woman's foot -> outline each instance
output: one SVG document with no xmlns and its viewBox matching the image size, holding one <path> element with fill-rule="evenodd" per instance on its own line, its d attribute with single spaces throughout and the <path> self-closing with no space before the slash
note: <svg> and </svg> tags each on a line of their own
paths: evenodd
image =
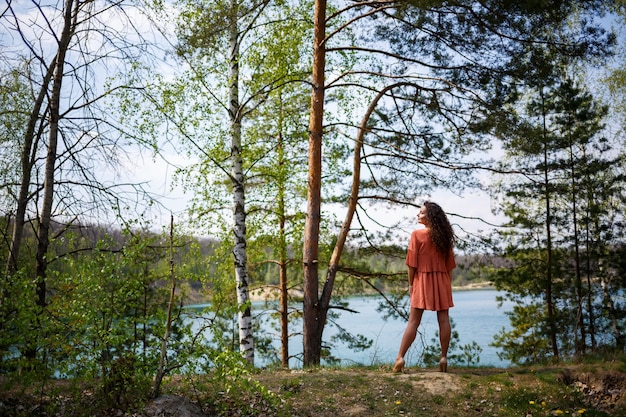
<svg viewBox="0 0 626 417">
<path fill-rule="evenodd" d="M 442 372 L 447 372 L 447 359 L 446 357 L 442 357 L 439 362 L 439 371 Z"/>
<path fill-rule="evenodd" d="M 403 358 L 400 358 L 396 359 L 393 369 L 393 373 L 403 373 L 404 369 L 405 362 Z"/>
</svg>

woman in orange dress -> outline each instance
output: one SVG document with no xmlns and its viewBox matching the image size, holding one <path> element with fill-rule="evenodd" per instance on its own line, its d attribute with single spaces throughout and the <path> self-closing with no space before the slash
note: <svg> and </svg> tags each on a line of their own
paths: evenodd
<svg viewBox="0 0 626 417">
<path fill-rule="evenodd" d="M 438 204 L 428 201 L 423 204 L 418 214 L 418 222 L 424 225 L 425 229 L 419 229 L 412 232 L 406 259 L 411 307 L 408 321 L 393 368 L 393 372 L 403 372 L 405 363 L 404 356 L 414 341 L 424 310 L 437 311 L 441 350 L 441 355 L 439 363 L 439 371 L 447 372 L 447 355 L 451 334 L 451 327 L 449 319 L 449 308 L 453 307 L 451 280 L 452 271 L 456 266 L 453 251 L 455 236 L 451 225 L 445 213 Z"/>
</svg>

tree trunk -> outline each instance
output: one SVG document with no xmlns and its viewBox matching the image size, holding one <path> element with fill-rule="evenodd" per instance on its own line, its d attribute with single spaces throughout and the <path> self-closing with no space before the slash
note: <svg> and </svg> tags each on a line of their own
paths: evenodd
<svg viewBox="0 0 626 417">
<path fill-rule="evenodd" d="M 43 308 L 46 304 L 46 284 L 45 280 L 47 265 L 46 256 L 49 244 L 49 233 L 54 195 L 54 186 L 60 113 L 60 97 L 63 81 L 65 57 L 73 31 L 79 5 L 78 0 L 74 5 L 74 0 L 66 0 L 64 8 L 64 27 L 59 42 L 58 52 L 55 59 L 52 89 L 50 95 L 49 116 L 49 135 L 44 178 L 43 200 L 37 234 L 38 241 L 36 259 L 37 293 L 37 304 Z"/>
<path fill-rule="evenodd" d="M 325 36 L 326 14 L 326 0 L 316 0 L 314 11 L 314 46 L 309 134 L 307 215 L 305 224 L 303 254 L 304 284 L 303 350 L 304 354 L 303 363 L 305 367 L 320 365 L 322 337 L 325 317 L 322 318 L 318 296 L 319 282 L 318 271 L 319 237 L 321 202 L 321 181 L 322 167 L 321 167 L 325 81 Z"/>
<path fill-rule="evenodd" d="M 544 143 L 544 177 L 546 216 L 545 226 L 546 228 L 547 250 L 546 285 L 545 292 L 547 311 L 547 318 L 549 326 L 549 336 L 551 341 L 552 349 L 554 357 L 558 360 L 559 354 L 557 339 L 557 334 L 552 289 L 552 280 L 553 282 L 552 269 L 553 260 L 552 258 L 551 215 L 551 204 L 550 181 L 548 175 L 548 147 L 546 143 L 547 134 L 546 119 L 543 88 L 540 89 L 542 104 L 542 112 Z"/>
<path fill-rule="evenodd" d="M 281 363 L 284 368 L 289 368 L 289 331 L 288 327 L 289 321 L 289 307 L 288 302 L 289 298 L 288 289 L 287 258 L 285 232 L 284 200 L 281 200 L 282 213 L 280 220 L 280 235 L 281 243 L 279 261 L 280 299 L 281 334 Z"/>
<path fill-rule="evenodd" d="M 576 354 L 584 355 L 586 351 L 586 333 L 583 306 L 583 292 L 581 272 L 581 260 L 580 249 L 579 226 L 577 198 L 579 198 L 578 191 L 578 185 L 576 179 L 576 173 L 574 167 L 574 148 L 573 144 L 572 133 L 569 132 L 569 155 L 572 207 L 572 217 L 574 238 L 575 262 L 575 282 L 577 302 L 577 312 L 575 328 L 578 327 L 580 334 L 580 339 L 575 331 L 575 348 Z"/>
<path fill-rule="evenodd" d="M 37 124 L 41 119 L 40 113 L 55 69 L 54 61 L 49 67 L 44 79 L 30 115 L 29 121 L 26 130 L 20 158 L 21 174 L 20 186 L 10 246 L 5 271 L 7 279 L 11 275 L 17 271 L 19 267 L 18 262 L 19 256 L 26 218 L 26 209 L 29 201 L 30 185 L 34 160 L 33 155 L 38 143 L 39 133 L 35 133 Z"/>
<path fill-rule="evenodd" d="M 289 162 L 285 160 L 283 134 L 282 135 L 283 124 L 282 99 L 280 100 L 281 108 L 278 120 L 278 142 L 277 146 L 279 175 L 278 192 L 279 237 L 279 269 L 280 303 L 281 343 L 281 363 L 284 368 L 289 368 L 289 309 L 288 278 L 287 263 L 288 261 L 286 231 L 286 213 L 285 200 L 286 188 L 285 167 Z"/>
<path fill-rule="evenodd" d="M 379 101 L 385 96 L 388 91 L 398 87 L 412 85 L 409 83 L 399 83 L 387 86 L 381 90 L 371 102 L 361 122 L 355 142 L 355 147 L 353 153 L 353 173 L 351 189 L 347 211 L 339 234 L 332 253 L 328 268 L 324 285 L 320 299 L 320 312 L 321 320 L 325 321 L 330 304 L 331 297 L 335 279 L 341 257 L 350 229 L 358 201 L 360 184 L 361 156 L 365 135 L 368 131 L 368 125 L 371 115 L 375 109 Z"/>
<path fill-rule="evenodd" d="M 156 373 L 151 393 L 151 398 L 156 398 L 160 397 L 162 381 L 167 371 L 165 365 L 167 353 L 168 342 L 171 330 L 173 306 L 174 306 L 177 282 L 174 270 L 174 218 L 171 214 L 170 223 L 170 234 L 169 247 L 170 255 L 169 260 L 170 268 L 169 272 L 171 281 L 170 294 L 164 333 L 161 343 L 161 349 L 159 358 L 159 362 Z"/>
<path fill-rule="evenodd" d="M 237 0 L 230 0 L 231 22 L 229 29 L 229 60 L 230 68 L 229 73 L 230 77 L 229 96 L 229 112 L 231 127 L 231 147 L 232 169 L 231 175 L 233 188 L 234 244 L 233 255 L 237 289 L 237 300 L 239 308 L 238 318 L 240 350 L 244 357 L 250 364 L 254 365 L 254 344 L 247 269 L 245 193 L 242 152 L 241 129 L 241 110 L 239 100 L 239 37 L 237 20 L 238 14 Z"/>
<path fill-rule="evenodd" d="M 586 215 L 584 216 L 586 220 L 585 246 L 586 258 L 586 272 L 585 270 L 587 291 L 586 299 L 589 318 L 589 331 L 592 350 L 596 350 L 595 323 L 595 317 L 593 305 L 594 292 L 592 282 L 592 273 L 591 264 L 592 256 L 596 256 L 599 252 L 597 245 L 593 245 L 593 250 L 591 241 L 592 231 L 591 232 L 592 223 L 597 233 L 598 229 L 597 222 L 597 215 L 592 212 L 591 207 L 596 205 L 593 197 L 594 193 L 593 189 L 589 186 L 591 183 L 588 170 L 585 174 L 586 202 Z"/>
<path fill-rule="evenodd" d="M 55 169 L 57 157 L 57 149 L 60 114 L 60 97 L 63 81 L 65 57 L 75 24 L 79 3 L 74 4 L 74 0 L 66 0 L 64 7 L 64 27 L 59 39 L 58 48 L 54 63 L 54 72 L 52 82 L 52 89 L 50 93 L 49 112 L 49 133 L 44 178 L 43 197 L 37 232 L 36 272 L 36 304 L 43 309 L 47 305 L 46 290 L 47 253 L 49 245 L 49 235 L 54 194 Z M 32 359 L 36 356 L 36 347 L 32 346 L 27 348 L 26 357 Z M 33 324 L 35 328 L 39 325 L 35 321 Z"/>
</svg>

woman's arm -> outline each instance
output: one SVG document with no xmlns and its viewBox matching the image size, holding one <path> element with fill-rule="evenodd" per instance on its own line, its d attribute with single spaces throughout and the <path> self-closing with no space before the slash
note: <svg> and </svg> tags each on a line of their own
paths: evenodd
<svg viewBox="0 0 626 417">
<path fill-rule="evenodd" d="M 413 279 L 416 269 L 416 268 L 411 266 L 407 266 L 408 270 L 408 281 L 409 287 L 411 287 L 413 283 Z"/>
</svg>

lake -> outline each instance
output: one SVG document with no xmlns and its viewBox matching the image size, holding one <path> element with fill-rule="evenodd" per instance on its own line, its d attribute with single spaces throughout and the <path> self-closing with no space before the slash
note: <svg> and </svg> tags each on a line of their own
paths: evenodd
<svg viewBox="0 0 626 417">
<path fill-rule="evenodd" d="M 455 326 L 453 330 L 459 333 L 458 347 L 476 342 L 482 349 L 478 366 L 508 367 L 511 363 L 498 359 L 497 349 L 489 345 L 493 340 L 493 336 L 503 328 L 510 329 L 509 321 L 504 312 L 512 310 L 514 304 L 505 301 L 500 309 L 495 297 L 499 294 L 495 289 L 454 291 L 453 296 L 455 306 L 450 311 L 450 316 Z M 360 364 L 364 365 L 393 364 L 406 323 L 402 320 L 388 319 L 386 322 L 376 308 L 382 298 L 373 296 L 370 297 L 352 297 L 348 299 L 350 309 L 360 312 L 358 314 L 341 311 L 337 324 L 356 334 L 361 334 L 373 340 L 373 346 L 365 351 L 354 351 L 342 345 L 337 346 L 332 352 L 334 356 L 340 358 L 343 364 Z M 438 328 L 435 312 L 425 310 L 416 340 L 406 356 L 407 367 L 414 365 L 422 349 L 422 342 L 431 344 Z M 291 338 L 289 348 L 290 356 L 302 353 L 302 337 Z M 332 336 L 334 328 L 327 325 L 324 331 L 324 341 Z M 293 358 L 290 362 L 290 367 L 295 368 L 301 367 L 301 362 Z M 301 322 L 297 323 L 300 328 L 290 328 L 290 333 L 301 332 Z M 278 350 L 280 343 L 277 339 L 274 344 Z M 257 366 L 265 365 L 256 358 Z"/>
</svg>

